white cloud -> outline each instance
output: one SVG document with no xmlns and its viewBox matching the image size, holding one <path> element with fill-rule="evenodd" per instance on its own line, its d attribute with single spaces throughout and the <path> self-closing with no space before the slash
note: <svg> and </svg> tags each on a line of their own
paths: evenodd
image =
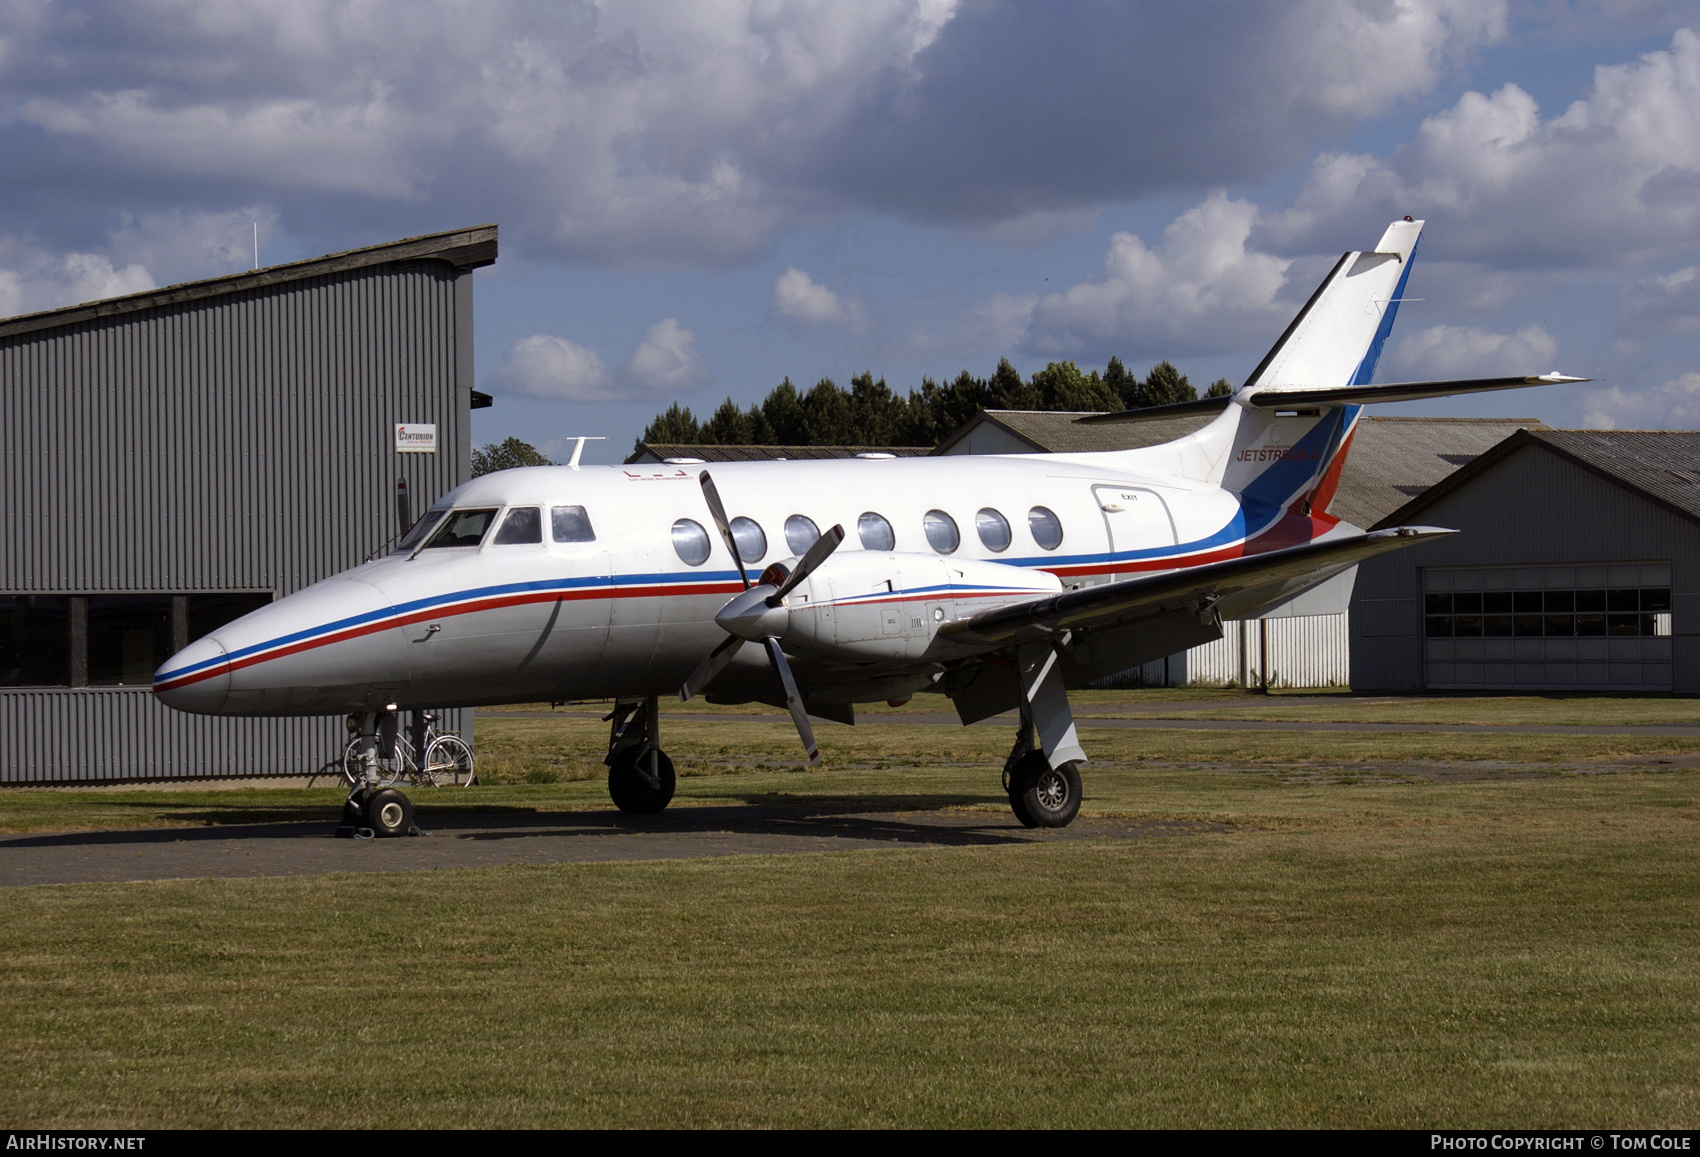
<svg viewBox="0 0 1700 1157">
<path fill-rule="evenodd" d="M 70 170 L 86 195 L 102 187 L 162 204 L 213 196 L 223 205 L 264 196 L 299 235 L 316 228 L 328 205 L 432 206 L 431 219 L 498 220 L 536 255 L 623 265 L 688 265 L 750 260 L 780 229 L 811 226 L 847 210 L 893 211 L 907 218 L 945 221 L 1015 245 L 1037 244 L 1088 221 L 1095 206 L 1159 190 L 1240 182 L 1289 167 L 1320 139 L 1429 88 L 1473 48 L 1504 37 L 1506 0 L 1283 0 L 1212 19 L 1160 5 L 959 5 L 953 0 L 867 0 L 854 4 L 735 0 L 712 4 L 534 4 L 519 0 L 361 0 L 357 3 L 236 4 L 143 0 L 91 14 L 83 1 L 0 7 L 0 109 L 1 190 L 26 187 L 27 174 Z"/>
<path fill-rule="evenodd" d="M 847 297 L 813 281 L 806 271 L 795 267 L 789 267 L 775 280 L 770 311 L 777 318 L 808 325 L 833 324 L 859 329 L 866 324 L 866 308 L 859 297 Z"/>
<path fill-rule="evenodd" d="M 1256 206 L 1218 191 L 1165 227 L 1161 242 L 1153 249 L 1132 233 L 1116 232 L 1105 256 L 1103 275 L 1033 301 L 1026 338 L 1034 348 L 1051 352 L 1111 342 L 1130 342 L 1177 351 L 1238 348 L 1249 333 L 1266 330 L 1270 321 L 1287 313 L 1288 306 L 1277 301 L 1290 261 L 1248 249 L 1247 241 L 1258 215 Z M 1005 327 L 1011 327 L 1021 298 L 1002 298 L 991 309 Z"/>
<path fill-rule="evenodd" d="M 493 392 L 565 401 L 586 402 L 617 400 L 690 390 L 710 380 L 713 375 L 695 347 L 695 334 L 670 317 L 651 326 L 631 355 L 611 374 L 598 351 L 555 335 L 539 334 L 518 340 L 510 347 L 501 364 L 490 375 L 486 383 Z"/>
<path fill-rule="evenodd" d="M 1625 289 L 1621 304 L 1620 331 L 1630 336 L 1647 336 L 1657 334 L 1700 334 L 1700 267 L 1692 265 L 1672 273 L 1633 283 Z"/>
<path fill-rule="evenodd" d="M 694 389 L 710 380 L 712 376 L 705 362 L 695 348 L 695 333 L 681 326 L 675 318 L 666 318 L 652 326 L 632 355 L 622 367 L 622 377 L 638 389 L 655 394 Z"/>
<path fill-rule="evenodd" d="M 1385 160 L 1362 155 L 1328 154 L 1315 161 L 1305 187 L 1286 212 L 1269 217 L 1261 236 L 1281 247 L 1307 247 L 1339 234 L 1343 225 L 1363 231 L 1407 213 L 1443 224 L 1430 244 L 1448 255 L 1516 267 L 1627 263 L 1700 240 L 1700 35 L 1684 28 L 1675 32 L 1668 50 L 1645 53 L 1638 62 L 1596 68 L 1593 90 L 1558 116 L 1543 120 L 1533 97 L 1512 83 L 1488 95 L 1469 91 L 1450 108 L 1423 121 L 1414 140 Z"/>
<path fill-rule="evenodd" d="M 509 349 L 502 363 L 490 376 L 487 383 L 494 392 L 565 401 L 588 402 L 610 400 L 619 396 L 599 355 L 593 350 L 554 335 L 534 335 L 516 341 Z"/>
<path fill-rule="evenodd" d="M 1441 0 L 1425 3 L 1411 0 L 1377 5 L 1308 0 L 1291 11 L 1282 26 L 1288 58 L 1305 63 L 1294 71 L 1296 98 L 1334 114 L 1355 117 L 1382 111 L 1395 100 L 1429 90 L 1447 65 L 1473 47 L 1503 40 L 1507 30 L 1507 9 L 1505 3 L 1480 3 L 1475 0 Z"/>
<path fill-rule="evenodd" d="M 1406 334 L 1394 342 L 1382 372 L 1378 376 L 1380 380 L 1442 380 L 1546 373 L 1554 370 L 1558 344 L 1541 325 L 1530 325 L 1509 334 L 1494 333 L 1477 327 L 1439 325 Z"/>
<path fill-rule="evenodd" d="M 1613 387 L 1589 391 L 1584 404 L 1584 421 L 1587 426 L 1606 429 L 1700 429 L 1700 373 L 1689 372 L 1654 387 L 1646 388 Z"/>
<path fill-rule="evenodd" d="M 145 266 L 135 262 L 116 267 L 109 255 L 85 252 L 52 255 L 36 247 L 0 240 L 0 317 L 36 312 L 149 290 L 156 287 L 156 281 Z"/>
<path fill-rule="evenodd" d="M 165 284 L 235 273 L 249 269 L 254 263 L 254 230 L 257 225 L 261 264 L 275 264 L 283 259 L 277 248 L 282 236 L 277 211 L 270 206 L 255 205 L 216 213 L 185 209 L 122 215 L 118 226 L 108 233 L 108 249 L 115 262 L 142 263 Z"/>
</svg>

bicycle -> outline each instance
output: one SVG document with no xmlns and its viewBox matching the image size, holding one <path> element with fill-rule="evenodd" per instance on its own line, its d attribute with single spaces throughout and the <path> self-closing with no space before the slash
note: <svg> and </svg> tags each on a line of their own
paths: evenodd
<svg viewBox="0 0 1700 1157">
<path fill-rule="evenodd" d="M 427 787 L 451 785 L 461 787 L 470 786 L 476 782 L 474 756 L 470 746 L 455 733 L 437 733 L 435 726 L 437 715 L 428 712 L 425 717 L 425 762 L 421 768 L 405 730 L 397 736 L 396 759 L 378 759 L 378 787 L 388 789 L 405 778 L 412 786 Z M 343 778 L 351 788 L 364 782 L 364 766 L 361 736 L 355 736 L 348 742 L 340 765 Z"/>
</svg>

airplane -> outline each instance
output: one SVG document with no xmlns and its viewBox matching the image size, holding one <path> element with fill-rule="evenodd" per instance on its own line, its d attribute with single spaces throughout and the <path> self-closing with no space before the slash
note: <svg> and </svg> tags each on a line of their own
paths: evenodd
<svg viewBox="0 0 1700 1157">
<path fill-rule="evenodd" d="M 1373 249 L 1345 253 L 1243 384 L 1227 396 L 1081 419 L 1090 423 L 1216 413 L 1199 431 L 1165 444 L 1117 452 L 739 462 L 701 469 L 695 463 L 517 468 L 477 477 L 442 496 L 387 554 L 278 600 L 193 642 L 158 669 L 152 687 L 160 702 L 184 712 L 232 716 L 343 715 L 359 737 L 364 774 L 349 793 L 341 832 L 395 837 L 412 831 L 411 802 L 377 775 L 394 750 L 400 711 L 538 701 L 614 700 L 606 758 L 612 802 L 627 813 L 658 813 L 673 797 L 676 771 L 661 745 L 658 704 L 662 694 L 721 703 L 761 702 L 788 709 L 810 762 L 819 759 L 811 718 L 854 724 L 854 704 L 946 695 L 965 725 L 1014 711 L 1019 725 L 1002 774 L 1012 813 L 1026 827 L 1064 827 L 1080 809 L 1082 749 L 1067 692 L 1145 662 L 1222 637 L 1222 621 L 1261 616 L 1370 557 L 1454 532 L 1420 525 L 1366 533 L 1327 513 L 1364 404 L 1585 380 L 1558 374 L 1370 385 L 1402 299 L 1424 222 L 1392 222 Z"/>
</svg>

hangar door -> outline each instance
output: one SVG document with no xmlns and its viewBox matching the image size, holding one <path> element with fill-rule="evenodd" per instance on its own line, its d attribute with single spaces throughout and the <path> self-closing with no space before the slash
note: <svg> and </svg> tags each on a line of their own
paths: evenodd
<svg viewBox="0 0 1700 1157">
<path fill-rule="evenodd" d="M 1669 691 L 1672 687 L 1670 568 L 1668 562 L 1504 568 L 1424 568 L 1424 686 L 1436 689 L 1583 689 Z"/>
</svg>

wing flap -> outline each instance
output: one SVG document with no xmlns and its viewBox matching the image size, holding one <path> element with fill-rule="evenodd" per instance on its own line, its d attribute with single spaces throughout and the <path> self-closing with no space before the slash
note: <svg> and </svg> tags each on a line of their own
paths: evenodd
<svg viewBox="0 0 1700 1157">
<path fill-rule="evenodd" d="M 940 635 L 995 647 L 1052 636 L 1065 631 L 1115 626 L 1186 608 L 1202 616 L 1223 613 L 1246 615 L 1263 606 L 1277 604 L 1367 558 L 1456 532 L 1434 527 L 1403 527 L 1358 535 L 1339 537 L 1167 573 L 1065 592 L 1020 604 L 987 610 L 941 627 Z"/>
</svg>

